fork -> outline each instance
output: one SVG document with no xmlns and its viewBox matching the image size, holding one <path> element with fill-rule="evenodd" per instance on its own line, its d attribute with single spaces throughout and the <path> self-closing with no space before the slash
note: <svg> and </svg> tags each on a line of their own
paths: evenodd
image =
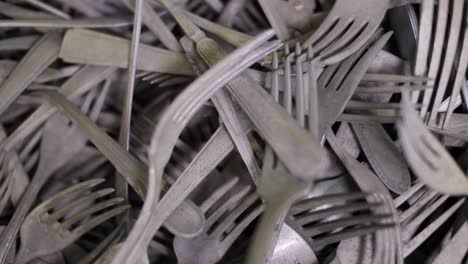
<svg viewBox="0 0 468 264">
<path fill-rule="evenodd" d="M 403 116 L 402 120 L 398 123 L 398 130 L 403 151 L 408 162 L 411 167 L 420 180 L 435 190 L 444 193 L 455 195 L 468 195 L 468 179 L 444 147 L 438 141 L 426 128 L 411 105 L 408 92 L 405 92 L 402 101 Z"/>
<path fill-rule="evenodd" d="M 320 26 L 302 45 L 305 50 L 307 46 L 312 45 L 319 59 L 326 65 L 334 64 L 343 60 L 364 46 L 378 28 L 387 10 L 389 0 L 376 1 L 372 0 L 361 0 L 357 1 L 337 0 L 327 17 Z"/>
<path fill-rule="evenodd" d="M 199 236 L 189 239 L 176 236 L 174 240 L 174 248 L 179 263 L 200 263 L 213 264 L 218 262 L 245 229 L 263 210 L 263 205 L 256 205 L 260 198 L 254 193 L 249 193 L 251 189 L 250 185 L 244 186 L 238 184 L 238 178 L 233 178 L 215 190 L 200 206 L 206 216 L 207 222 L 205 229 Z M 239 218 L 242 214 L 243 218 Z M 235 188 L 237 184 L 238 188 Z"/>
<path fill-rule="evenodd" d="M 104 181 L 103 179 L 95 179 L 77 184 L 53 196 L 36 207 L 26 218 L 21 228 L 21 233 L 22 245 L 14 263 L 26 263 L 32 259 L 59 251 L 63 249 L 75 241 L 84 234 L 106 221 L 126 211 L 131 206 L 125 205 L 111 208 L 124 200 L 121 198 L 107 198 L 92 205 L 87 208 L 69 215 L 69 212 L 77 207 L 107 196 L 114 192 L 114 189 L 110 188 L 83 194 L 83 192 L 88 190 Z M 63 201 L 72 197 L 74 198 L 73 202 L 64 205 Z M 41 243 L 37 243 L 38 239 L 41 239 Z M 110 209 L 104 212 L 100 212 L 105 209 Z"/>
<path fill-rule="evenodd" d="M 14 242 L 18 231 L 24 218 L 34 203 L 39 192 L 48 180 L 58 169 L 64 165 L 80 151 L 84 147 L 87 140 L 76 126 L 70 126 L 68 120 L 63 116 L 59 115 L 55 115 L 45 124 L 40 148 L 40 160 L 34 175 L 14 213 L 5 231 L 0 237 L 1 244 L 0 251 L 0 262 L 4 263 L 7 253 Z"/>
<path fill-rule="evenodd" d="M 376 208 L 388 206 L 385 202 L 375 194 L 361 193 L 346 193 L 344 194 L 334 194 L 305 199 L 298 202 L 292 206 L 287 219 L 287 223 L 303 237 L 314 251 L 321 249 L 325 246 L 348 238 L 367 234 L 393 226 L 393 224 L 385 224 L 384 221 L 392 219 L 392 214 L 384 213 L 377 214 L 373 212 Z M 367 202 L 372 199 L 374 202 Z"/>
<path fill-rule="evenodd" d="M 327 128 L 332 125 L 343 111 L 347 103 L 351 98 L 355 91 L 361 79 L 364 75 L 373 59 L 376 55 L 383 47 L 390 37 L 392 33 L 387 33 L 378 40 L 365 52 L 363 48 L 339 64 L 331 65 L 324 70 L 318 80 L 319 105 L 320 121 L 319 135 L 323 136 Z"/>
<path fill-rule="evenodd" d="M 353 157 L 346 152 L 339 144 L 331 129 L 328 129 L 326 136 L 328 142 L 347 170 L 362 191 L 376 194 L 381 201 L 386 204 L 384 208 L 378 208 L 372 211 L 374 214 L 389 214 L 388 219 L 384 219 L 383 223 L 395 227 L 392 229 L 377 230 L 375 251 L 378 253 L 381 248 L 385 248 L 384 255 L 380 256 L 374 257 L 375 261 L 387 261 L 392 264 L 395 259 L 397 263 L 403 263 L 401 238 L 400 231 L 400 227 L 397 221 L 396 209 L 391 200 L 391 194 L 385 186 L 371 170 L 364 165 L 360 163 Z M 349 250 L 349 248 L 354 248 L 363 246 L 356 236 L 351 239 L 343 241 L 337 249 L 341 259 L 347 259 L 351 260 L 359 257 L 355 252 Z M 374 199 L 368 199 L 368 202 L 372 203 Z M 365 255 L 360 257 L 367 257 Z"/>
<path fill-rule="evenodd" d="M 466 198 L 459 199 L 439 215 L 436 217 L 431 217 L 438 208 L 447 203 L 449 195 L 442 195 L 429 189 L 422 183 L 415 183 L 408 191 L 394 199 L 395 207 L 400 208 L 399 219 L 402 227 L 403 243 L 403 254 L 405 258 L 413 252 L 425 241 L 454 214 L 461 208 Z M 430 222 L 426 223 L 422 229 L 421 225 L 428 220 L 430 218 Z M 405 203 L 410 203 L 410 206 L 406 208 Z"/>
</svg>

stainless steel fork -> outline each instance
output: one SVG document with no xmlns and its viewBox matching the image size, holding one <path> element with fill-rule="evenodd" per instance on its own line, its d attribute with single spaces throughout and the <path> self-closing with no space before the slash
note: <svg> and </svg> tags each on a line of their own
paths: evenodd
<svg viewBox="0 0 468 264">
<path fill-rule="evenodd" d="M 2 257 L 6 257 L 8 251 L 14 242 L 18 231 L 24 218 L 34 203 L 39 192 L 51 176 L 70 159 L 77 154 L 87 141 L 78 128 L 74 126 L 70 126 L 68 120 L 64 117 L 60 115 L 56 115 L 47 122 L 45 126 L 40 148 L 40 161 L 35 173 L 18 206 L 5 231 L 1 235 L 0 240 L 2 243 L 1 249 Z"/>
<path fill-rule="evenodd" d="M 324 63 L 328 65 L 340 62 L 364 46 L 378 28 L 386 12 L 388 6 L 389 0 L 376 1 L 372 0 L 361 0 L 357 1 L 337 0 L 327 17 L 320 26 L 309 38 L 303 45 L 304 50 L 307 46 L 312 45 L 319 59 Z"/>
<path fill-rule="evenodd" d="M 383 211 L 389 212 L 387 203 L 377 196 L 373 194 L 359 193 L 348 193 L 344 194 L 327 195 L 306 199 L 298 202 L 293 206 L 287 219 L 287 223 L 296 230 L 298 231 L 314 250 L 318 250 L 327 245 L 338 242 L 345 239 L 370 233 L 395 226 L 391 223 L 393 220 L 392 215 L 388 213 L 382 213 L 378 214 L 374 213 L 375 209 L 381 207 L 388 208 Z M 392 220 L 390 223 L 385 223 L 385 220 Z M 373 200 L 373 202 L 368 202 L 368 200 Z"/>
<path fill-rule="evenodd" d="M 19 252 L 16 258 L 15 263 L 23 264 L 37 257 L 51 254 L 63 249 L 75 241 L 84 234 L 104 222 L 126 211 L 131 206 L 125 205 L 113 207 L 122 202 L 124 198 L 108 198 L 92 204 L 87 208 L 75 213 L 69 214 L 75 208 L 107 196 L 114 192 L 114 189 L 105 189 L 83 194 L 84 191 L 88 190 L 104 181 L 103 179 L 96 179 L 77 184 L 59 193 L 37 206 L 26 218 L 21 229 L 21 234 L 22 244 Z M 81 194 L 71 202 L 64 205 L 63 201 L 75 196 Z"/>
<path fill-rule="evenodd" d="M 200 206 L 201 210 L 206 214 L 207 224 L 205 230 L 197 237 L 190 239 L 179 237 L 174 238 L 174 247 L 179 263 L 200 263 L 213 264 L 218 262 L 246 228 L 254 220 L 259 216 L 263 209 L 257 194 L 251 192 L 251 187 L 238 184 L 238 178 L 233 178 L 215 190 Z"/>
</svg>

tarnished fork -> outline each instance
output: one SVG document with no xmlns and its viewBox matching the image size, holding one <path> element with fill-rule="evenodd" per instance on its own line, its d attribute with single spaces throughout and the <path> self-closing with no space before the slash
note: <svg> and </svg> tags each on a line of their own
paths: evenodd
<svg viewBox="0 0 468 264">
<path fill-rule="evenodd" d="M 377 231 L 375 235 L 376 239 L 374 245 L 375 254 L 371 255 L 375 263 L 403 263 L 400 229 L 397 220 L 396 209 L 391 200 L 391 195 L 389 191 L 373 172 L 366 166 L 357 161 L 355 157 L 352 156 L 340 145 L 331 129 L 329 129 L 326 135 L 328 143 L 340 159 L 342 163 L 358 186 L 363 192 L 372 193 L 376 195 L 384 202 L 386 206 L 382 208 L 377 208 L 371 211 L 376 214 L 389 214 L 392 218 L 384 219 L 382 223 L 392 225 L 394 228 Z M 339 246 L 338 253 L 341 259 L 352 259 L 366 257 L 366 255 L 360 256 L 355 252 L 349 250 L 349 248 L 355 248 L 363 246 L 357 236 L 349 240 L 342 241 Z M 368 199 L 368 203 L 373 203 L 374 199 Z"/>
<path fill-rule="evenodd" d="M 0 247 L 0 260 L 3 260 L 16 238 L 19 228 L 25 217 L 33 205 L 40 191 L 54 173 L 64 165 L 85 146 L 87 139 L 77 127 L 70 125 L 67 119 L 60 115 L 56 115 L 48 120 L 44 128 L 39 150 L 39 161 L 33 177 L 17 207 L 8 225 L 6 230 L 0 237 L 2 243 Z M 83 110 L 90 113 L 91 117 L 96 119 L 102 108 L 103 101 L 98 98 L 92 108 L 90 107 L 91 101 L 97 96 L 91 92 L 86 96 L 85 101 L 82 106 Z M 101 94 L 106 94 L 106 89 L 102 89 Z"/>
<path fill-rule="evenodd" d="M 321 249 L 325 246 L 349 238 L 363 235 L 394 226 L 392 223 L 382 223 L 386 220 L 393 220 L 391 214 L 387 213 L 377 214 L 373 212 L 375 208 L 388 206 L 385 201 L 377 195 L 373 194 L 359 193 L 347 193 L 345 194 L 339 194 L 327 195 L 306 199 L 296 203 L 291 209 L 290 215 L 287 219 L 287 223 L 301 234 L 304 238 L 315 251 Z M 372 199 L 375 202 L 367 202 Z"/>
<path fill-rule="evenodd" d="M 22 245 L 14 263 L 25 263 L 37 257 L 54 253 L 63 249 L 75 241 L 84 234 L 108 220 L 126 211 L 130 206 L 127 205 L 115 206 L 124 200 L 121 198 L 107 198 L 96 203 L 92 203 L 89 207 L 71 215 L 67 214 L 77 207 L 107 196 L 115 191 L 112 188 L 95 191 L 88 193 L 84 192 L 103 182 L 103 179 L 96 179 L 77 184 L 61 192 L 40 204 L 27 216 L 22 226 L 21 231 Z M 74 197 L 74 201 L 64 205 L 62 202 L 70 197 Z M 76 198 L 77 193 L 82 195 Z M 36 242 L 40 239 L 41 243 Z"/>
<path fill-rule="evenodd" d="M 364 46 L 367 41 L 372 37 L 374 33 L 379 27 L 388 7 L 389 0 L 376 1 L 372 0 L 361 0 L 357 1 L 337 0 L 327 17 L 320 26 L 303 44 L 303 49 L 307 49 L 307 46 L 312 45 L 319 60 L 328 65 L 339 62 L 351 55 Z"/>
<path fill-rule="evenodd" d="M 200 206 L 206 216 L 207 222 L 205 229 L 198 237 L 190 238 L 175 237 L 174 242 L 174 247 L 179 263 L 200 263 L 213 264 L 218 262 L 224 256 L 226 252 L 248 226 L 253 221 L 259 216 L 263 209 L 257 194 L 251 192 L 251 187 L 243 185 L 238 183 L 239 178 L 233 178 L 215 190 Z"/>
<path fill-rule="evenodd" d="M 340 63 L 328 66 L 322 73 L 318 79 L 319 111 L 320 115 L 319 130 L 319 136 L 323 136 L 328 127 L 334 124 L 345 108 L 347 103 L 356 90 L 361 79 L 365 74 L 372 61 L 391 36 L 391 33 L 387 33 L 381 37 L 366 51 L 364 47 Z"/>
</svg>

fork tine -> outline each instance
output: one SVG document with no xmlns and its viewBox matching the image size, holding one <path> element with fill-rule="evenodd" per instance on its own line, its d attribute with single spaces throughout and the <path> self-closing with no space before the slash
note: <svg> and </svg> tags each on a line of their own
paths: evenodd
<svg viewBox="0 0 468 264">
<path fill-rule="evenodd" d="M 239 178 L 235 177 L 216 189 L 216 191 L 211 194 L 209 198 L 208 198 L 200 205 L 200 209 L 205 213 L 212 207 L 214 203 L 215 203 L 230 190 L 236 185 L 239 180 Z"/>
<path fill-rule="evenodd" d="M 333 216 L 342 214 L 347 213 L 353 213 L 378 207 L 383 204 L 379 202 L 374 202 L 370 203 L 366 202 L 357 202 L 349 205 L 345 205 L 335 206 L 330 208 L 313 211 L 305 214 L 305 215 L 297 217 L 294 221 L 302 226 L 306 224 Z"/>
<path fill-rule="evenodd" d="M 360 80 L 362 81 L 383 82 L 389 82 L 400 83 L 409 82 L 418 83 L 425 82 L 431 80 L 430 78 L 423 76 L 400 75 L 392 74 L 382 74 L 366 73 L 362 79 Z"/>
<path fill-rule="evenodd" d="M 307 54 L 301 54 L 302 52 L 300 44 L 296 42 L 296 53 L 295 51 L 296 59 L 295 63 L 296 65 L 296 80 L 297 80 L 295 93 L 296 113 L 296 119 L 301 127 L 304 128 L 305 126 L 305 96 L 304 85 L 303 66 L 303 62 Z"/>
<path fill-rule="evenodd" d="M 318 29 L 304 42 L 303 47 L 304 48 L 305 48 L 309 45 L 314 45 L 319 39 L 323 38 L 326 33 L 333 29 L 333 28 L 338 22 L 338 18 L 327 16 L 327 17 L 322 23 Z"/>
<path fill-rule="evenodd" d="M 54 207 L 65 199 L 71 195 L 78 193 L 91 188 L 104 182 L 106 180 L 104 179 L 91 179 L 93 180 L 86 181 L 75 185 L 57 194 L 50 198 L 40 205 L 38 207 L 48 210 L 52 209 Z"/>
<path fill-rule="evenodd" d="M 323 61 L 327 64 L 336 63 L 343 60 L 344 59 L 352 54 L 361 47 L 369 40 L 369 36 L 370 36 L 377 30 L 369 23 L 361 32 L 355 40 L 353 40 L 350 44 L 346 46 L 346 49 L 334 55 L 332 54 L 328 54 L 327 56 L 323 56 Z"/>
<path fill-rule="evenodd" d="M 331 234 L 319 239 L 315 239 L 313 243 L 313 249 L 316 250 L 320 249 L 327 245 L 341 241 L 349 238 L 366 235 L 388 228 L 394 227 L 394 223 L 389 224 L 382 224 L 374 225 L 366 227 L 359 227 L 354 229 L 346 230 L 338 232 Z"/>
<path fill-rule="evenodd" d="M 219 246 L 220 250 L 227 251 L 229 248 L 246 228 L 261 214 L 264 209 L 264 205 L 261 205 L 258 207 L 242 219 L 242 221 L 237 224 L 236 225 L 234 229 L 229 232 L 229 233 L 224 239 Z"/>
<path fill-rule="evenodd" d="M 95 200 L 101 197 L 107 196 L 115 191 L 116 190 L 112 188 L 108 188 L 106 189 L 100 190 L 92 193 L 88 195 L 76 200 L 53 213 L 48 217 L 48 222 L 53 222 L 58 220 L 64 216 L 73 209 L 79 206 Z"/>
<path fill-rule="evenodd" d="M 347 44 L 363 30 L 367 23 L 366 21 L 359 19 L 353 21 L 350 28 L 340 37 L 324 50 L 321 53 L 322 56 L 325 57 L 337 51 L 338 50 L 345 48 Z"/>
<path fill-rule="evenodd" d="M 394 203 L 396 207 L 398 207 L 400 206 L 410 198 L 418 191 L 424 187 L 424 184 L 421 182 L 417 182 L 419 183 L 414 184 L 408 191 L 394 199 Z"/>
<path fill-rule="evenodd" d="M 308 84 L 308 101 L 307 105 L 308 109 L 308 129 L 317 140 L 320 137 L 319 132 L 319 108 L 318 85 L 317 78 L 315 75 L 313 58 L 314 56 L 314 50 L 310 44 L 307 48 L 307 58 L 309 61 L 307 70 Z"/>
<path fill-rule="evenodd" d="M 251 188 L 250 186 L 246 186 L 241 189 L 241 190 L 237 192 L 232 196 L 211 214 L 206 220 L 206 226 L 211 228 L 213 224 L 217 222 L 222 215 L 237 206 L 239 202 L 240 201 L 247 195 Z"/>
<path fill-rule="evenodd" d="M 350 114 L 342 114 L 338 117 L 337 121 L 352 123 L 379 124 L 393 124 L 397 122 L 399 120 L 400 116 L 394 115 L 372 115 Z"/>
<path fill-rule="evenodd" d="M 390 218 L 392 214 L 367 214 L 363 215 L 359 215 L 325 222 L 314 225 L 309 228 L 304 228 L 304 234 L 311 237 L 328 232 L 342 228 L 359 225 L 360 224 L 371 224 L 379 220 L 382 220 L 386 218 Z"/>
<path fill-rule="evenodd" d="M 255 193 L 254 193 L 245 198 L 245 199 L 241 204 L 236 207 L 232 211 L 228 213 L 220 224 L 214 229 L 212 233 L 217 235 L 214 236 L 220 236 L 228 230 L 232 223 L 234 223 L 237 218 L 256 202 L 259 198 L 257 194 Z"/>
<path fill-rule="evenodd" d="M 315 48 L 317 51 L 317 53 L 319 53 L 336 40 L 347 29 L 352 22 L 352 20 L 348 18 L 340 18 L 337 22 L 333 27 L 327 34 L 327 35 L 316 43 L 312 43 L 312 44 Z"/>
<path fill-rule="evenodd" d="M 462 206 L 466 199 L 461 199 L 441 215 L 434 221 L 423 230 L 415 237 L 411 239 L 412 240 L 405 244 L 404 249 L 404 257 L 407 257 L 409 255 L 425 241 L 426 241 L 428 237 L 434 233 L 442 224 Z"/>
<path fill-rule="evenodd" d="M 83 258 L 79 261 L 79 264 L 88 264 L 95 263 L 95 262 L 100 256 L 104 255 L 107 249 L 109 249 L 115 244 L 123 237 L 125 229 L 125 223 L 121 222 L 118 227 L 109 234 L 104 240 L 100 242 L 98 246 L 97 246 Z"/>
<path fill-rule="evenodd" d="M 363 199 L 369 196 L 364 193 L 347 193 L 345 194 L 335 194 L 320 196 L 320 197 L 303 200 L 294 204 L 289 213 L 293 215 L 303 212 L 308 211 L 316 207 L 321 206 L 327 204 L 339 203 L 343 203 L 343 201 L 348 201 L 356 199 Z"/>
<path fill-rule="evenodd" d="M 456 107 L 456 97 L 460 92 L 462 85 L 463 79 L 466 73 L 468 65 L 468 28 L 465 29 L 463 44 L 462 42 L 462 50 L 460 54 L 460 58 L 458 67 L 456 68 L 457 70 L 451 95 L 448 108 L 447 113 L 444 118 L 443 125 L 444 130 L 448 124 L 453 113 Z"/>
<path fill-rule="evenodd" d="M 97 204 L 81 212 L 77 213 L 66 220 L 62 223 L 62 225 L 65 229 L 69 229 L 71 227 L 79 221 L 87 217 L 92 215 L 94 213 L 110 207 L 121 202 L 125 200 L 125 199 L 121 197 L 117 197 L 115 198 L 109 199 L 105 201 L 97 203 Z"/>
<path fill-rule="evenodd" d="M 283 105 L 287 112 L 291 114 L 292 112 L 292 96 L 291 75 L 291 61 L 294 55 L 294 53 L 290 53 L 288 44 L 284 45 L 284 50 L 286 58 L 284 64 L 284 77 L 285 75 L 284 82 L 284 86 Z"/>
<path fill-rule="evenodd" d="M 271 94 L 275 101 L 275 102 L 279 102 L 279 60 L 278 53 L 276 50 L 273 54 L 272 65 L 273 69 L 272 76 L 272 83 Z"/>
<path fill-rule="evenodd" d="M 127 210 L 132 206 L 128 205 L 124 205 L 119 207 L 118 207 L 101 214 L 100 215 L 93 218 L 73 230 L 72 233 L 74 237 L 79 237 L 91 230 L 95 227 L 108 220 L 114 217 L 119 215 Z"/>
<path fill-rule="evenodd" d="M 411 218 L 418 213 L 418 211 L 426 205 L 438 195 L 436 192 L 430 191 L 429 190 L 421 197 L 407 210 L 400 214 L 400 222 L 404 222 Z"/>
<path fill-rule="evenodd" d="M 350 70 L 352 70 L 354 65 L 366 51 L 366 47 L 362 47 L 361 49 L 351 56 L 339 64 L 339 67 L 333 77 L 330 81 L 327 86 L 327 89 L 333 90 L 337 90 L 340 86 L 344 79 L 346 79 L 348 74 L 350 73 Z"/>
<path fill-rule="evenodd" d="M 443 47 L 446 33 L 446 27 L 448 20 L 449 5 L 449 1 L 442 1 L 438 6 L 437 20 L 434 39 L 430 40 L 433 42 L 434 47 Z M 429 71 L 428 75 L 431 79 L 435 80 L 440 69 L 440 62 L 442 57 L 443 49 L 442 48 L 438 49 L 434 49 L 431 55 L 430 62 Z M 421 110 L 421 117 L 425 117 L 428 109 L 430 100 L 432 96 L 433 89 L 429 89 L 424 91 L 423 102 L 423 107 Z M 427 9 L 427 15 L 432 16 L 432 9 Z M 432 0 L 428 1 L 424 1 L 428 4 L 434 5 Z M 419 93 L 415 93 L 413 97 L 415 101 Z M 428 22 L 432 28 L 433 21 Z M 423 6 L 426 3 L 422 3 Z"/>
<path fill-rule="evenodd" d="M 378 86 L 359 86 L 356 92 L 359 93 L 399 93 L 405 90 L 415 91 L 416 90 L 424 90 L 432 88 L 431 86 L 423 85 L 412 85 L 398 86 L 400 85 L 392 86 L 388 86 L 380 85 Z"/>
</svg>

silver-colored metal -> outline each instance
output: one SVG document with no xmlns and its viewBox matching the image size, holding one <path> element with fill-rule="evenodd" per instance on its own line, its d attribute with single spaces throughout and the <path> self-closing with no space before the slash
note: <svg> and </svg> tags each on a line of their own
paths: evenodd
<svg viewBox="0 0 468 264">
<path fill-rule="evenodd" d="M 385 219 L 392 219 L 392 216 L 388 214 L 376 214 L 372 213 L 373 208 L 385 206 L 385 202 L 381 201 L 370 203 L 366 201 L 369 195 L 362 193 L 351 194 L 350 193 L 315 197 L 303 200 L 295 204 L 292 208 L 287 223 L 306 240 L 311 248 L 318 250 L 327 245 L 352 237 L 367 234 L 394 226 L 391 224 L 383 224 Z M 323 235 L 333 231 L 337 231 L 331 234 Z"/>
<path fill-rule="evenodd" d="M 77 207 L 107 196 L 113 192 L 113 189 L 104 189 L 83 194 L 81 193 L 104 181 L 102 178 L 81 183 L 67 189 L 59 193 L 37 206 L 25 219 L 21 229 L 21 234 L 22 244 L 19 252 L 15 260 L 15 263 L 23 264 L 37 257 L 51 254 L 63 249 L 72 243 L 84 234 L 107 220 L 119 215 L 127 210 L 130 206 L 128 205 L 114 206 L 122 202 L 124 198 L 107 198 L 93 204 L 77 213 L 70 215 L 67 214 Z M 62 207 L 57 207 L 69 198 L 73 198 L 73 201 Z M 102 212 L 101 211 L 109 208 L 109 210 Z M 55 208 L 52 213 L 49 212 Z M 98 215 L 94 214 L 99 211 Z M 76 196 L 79 194 L 83 196 Z"/>
<path fill-rule="evenodd" d="M 468 222 L 465 222 L 462 226 L 456 233 L 450 241 L 444 247 L 437 257 L 432 263 L 436 264 L 449 263 L 462 263 L 463 259 L 465 255 L 468 250 L 468 241 L 465 239 L 468 235 Z"/>
<path fill-rule="evenodd" d="M 96 146 L 108 159 L 115 167 L 117 170 L 133 188 L 143 200 L 147 191 L 147 169 L 145 165 L 140 162 L 123 149 L 120 145 L 101 130 L 97 126 L 61 95 L 52 91 L 40 92 L 47 97 L 50 102 L 54 104 L 83 131 Z M 178 213 L 185 215 L 181 219 L 191 219 L 191 221 L 185 222 L 185 225 L 178 225 L 179 221 L 169 221 L 168 224 L 174 224 L 169 226 L 172 231 L 180 234 L 184 234 L 188 236 L 192 236 L 199 233 L 204 224 L 204 219 L 201 217 L 197 207 L 187 200 L 181 204 Z"/>
<path fill-rule="evenodd" d="M 320 25 L 320 27 L 307 39 L 303 45 L 304 50 L 307 46 L 312 45 L 320 61 L 328 65 L 340 62 L 362 48 L 378 29 L 388 7 L 389 0 L 378 1 L 368 0 L 351 1 L 343 0 L 337 0 L 327 17 Z"/>
<path fill-rule="evenodd" d="M 186 238 L 176 237 L 174 240 L 174 247 L 177 257 L 179 263 L 202 263 L 213 264 L 218 262 L 246 228 L 260 215 L 264 207 L 260 204 L 255 205 L 259 198 L 255 193 L 251 193 L 251 186 L 242 186 L 242 184 L 238 184 L 238 178 L 233 178 L 215 190 L 207 199 L 203 201 L 200 207 L 206 216 L 207 224 L 204 230 L 199 236 L 192 238 Z M 226 195 L 229 192 L 234 194 L 232 196 Z M 243 214 L 244 218 L 238 218 Z"/>
<path fill-rule="evenodd" d="M 6 229 L 0 237 L 1 244 L 0 251 L 0 258 L 1 262 L 5 261 L 8 254 L 9 250 L 14 242 L 20 227 L 26 215 L 36 200 L 39 192 L 52 175 L 56 171 L 74 157 L 85 144 L 87 140 L 83 136 L 78 128 L 74 126 L 69 126 L 67 118 L 57 115 L 48 120 L 45 126 L 40 147 L 40 159 L 33 177 L 15 211 Z M 69 138 L 73 138 L 72 142 Z M 62 146 L 68 146 L 65 148 Z"/>
<path fill-rule="evenodd" d="M 392 34 L 388 33 L 383 36 L 373 45 L 367 51 L 363 48 L 339 64 L 331 65 L 324 70 L 318 80 L 318 85 L 319 89 L 318 94 L 320 99 L 319 104 L 320 122 L 319 135 L 323 135 L 330 125 L 334 124 L 341 113 L 342 113 L 347 103 L 351 98 L 361 79 L 364 75 L 372 60 L 380 49 L 381 50 Z"/>
<path fill-rule="evenodd" d="M 68 62 L 74 63 L 121 67 L 122 68 L 128 68 L 129 56 L 129 52 L 119 52 L 123 50 L 129 50 L 131 45 L 130 41 L 110 35 L 82 29 L 73 29 L 68 31 L 65 35 L 59 57 Z M 194 73 L 191 66 L 183 55 L 183 54 L 142 44 L 139 48 L 139 58 L 137 62 L 137 69 L 151 72 L 168 73 L 184 75 L 193 75 Z M 107 47 L 104 49 L 97 49 L 93 47 Z"/>
<path fill-rule="evenodd" d="M 146 263 L 266 263 L 289 264 L 306 263 L 357 264 L 456 263 L 466 260 L 466 210 L 468 151 L 464 150 L 468 141 L 466 81 L 468 32 L 465 26 L 467 2 L 463 0 L 357 0 L 260 0 L 94 0 L 64 1 L 25 0 L 0 2 L 0 158 L 0 216 L 6 226 L 0 228 L 0 263 Z M 103 212 L 118 206 L 119 197 L 125 198 L 126 208 L 79 237 L 62 227 L 68 220 L 81 226 L 102 213 L 92 211 L 104 203 Z M 58 195 L 65 200 L 53 202 L 50 210 L 30 214 L 18 238 L 16 234 L 33 206 Z M 97 192 L 83 185 L 114 177 Z M 83 191 L 65 196 L 61 191 L 71 187 Z M 408 167 L 420 182 L 412 183 Z M 53 224 L 43 222 L 54 215 L 58 217 Z M 392 35 L 378 28 L 394 30 Z M 85 214 L 81 222 L 72 219 Z M 76 134 L 63 134 L 72 129 Z"/>
<path fill-rule="evenodd" d="M 50 32 L 43 37 L 33 46 L 0 87 L 0 113 L 4 112 L 5 110 L 22 91 L 45 69 L 58 58 L 62 36 L 61 32 Z"/>
<path fill-rule="evenodd" d="M 405 258 L 413 252 L 424 242 L 438 229 L 460 208 L 461 208 L 465 200 L 464 198 L 460 199 L 449 207 L 436 217 L 431 217 L 436 210 L 442 206 L 446 205 L 449 197 L 448 195 L 441 195 L 429 189 L 421 183 L 416 183 L 405 193 L 401 195 L 394 200 L 395 206 L 398 208 L 406 203 L 410 203 L 411 206 L 406 209 L 402 209 L 399 214 L 400 223 L 402 227 L 403 253 Z M 421 229 L 422 224 L 429 219 L 431 219 L 429 223 L 425 225 Z"/>
<path fill-rule="evenodd" d="M 299 198 L 305 195 L 311 186 L 311 182 L 305 182 L 290 175 L 281 163 L 274 155 L 271 149 L 267 148 L 263 162 L 262 173 L 257 191 L 264 201 L 265 205 L 265 209 L 263 213 L 260 221 L 253 236 L 246 263 L 253 264 L 268 263 L 272 255 L 280 233 L 281 227 L 292 204 Z"/>
<path fill-rule="evenodd" d="M 320 153 L 316 150 L 320 148 L 315 140 L 302 129 L 294 124 L 294 120 L 280 107 L 275 103 L 262 87 L 247 76 L 239 75 L 227 84 L 227 89 L 231 95 L 250 118 L 261 134 L 273 149 L 283 162 L 288 170 L 294 175 L 304 179 L 313 178 L 314 173 L 306 168 L 310 162 L 314 162 L 320 160 Z M 168 1 L 164 0 L 161 2 L 173 15 L 189 37 L 197 42 L 197 50 L 200 56 L 209 66 L 213 66 L 225 57 L 225 53 L 221 47 L 213 40 L 206 37 L 204 33 L 191 22 L 175 5 Z M 244 88 L 249 86 L 249 90 Z M 281 138 L 281 143 L 278 139 Z M 268 114 L 272 116 L 265 116 Z"/>
</svg>

